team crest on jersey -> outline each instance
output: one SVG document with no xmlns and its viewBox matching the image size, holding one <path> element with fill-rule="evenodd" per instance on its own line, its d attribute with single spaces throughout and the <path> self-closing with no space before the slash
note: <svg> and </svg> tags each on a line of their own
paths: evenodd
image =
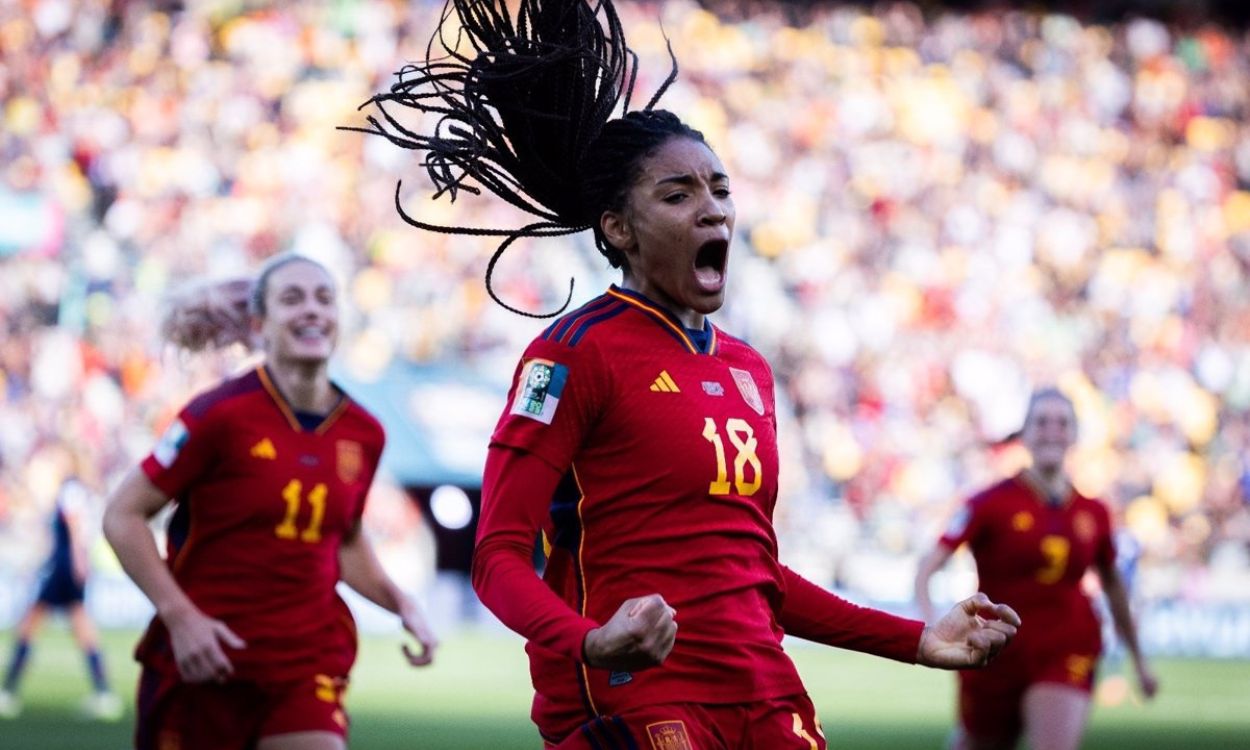
<svg viewBox="0 0 1250 750">
<path fill-rule="evenodd" d="M 746 371 L 731 367 L 730 371 L 737 387 L 745 402 L 759 415 L 764 415 L 764 405 L 759 391 L 752 375 Z"/>
<path fill-rule="evenodd" d="M 1076 536 L 1084 542 L 1089 542 L 1093 540 L 1097 532 L 1097 525 L 1095 520 L 1092 515 L 1087 511 L 1082 510 L 1077 512 L 1073 518 L 1073 530 Z"/>
<path fill-rule="evenodd" d="M 153 456 L 160 465 L 166 468 L 170 467 L 189 438 L 189 431 L 181 419 L 176 419 L 166 430 L 153 451 Z"/>
<path fill-rule="evenodd" d="M 652 750 L 692 750 L 692 746 L 689 740 L 683 721 L 675 720 L 650 724 L 646 727 L 651 744 Z"/>
<path fill-rule="evenodd" d="M 364 463 L 363 448 L 359 442 L 348 440 L 338 440 L 336 446 L 336 467 L 338 476 L 341 481 L 347 484 L 355 483 L 359 479 L 363 469 Z"/>
<path fill-rule="evenodd" d="M 548 425 L 552 423 L 568 374 L 568 367 L 549 360 L 541 359 L 530 359 L 523 365 L 518 381 L 514 402 L 510 410 L 510 414 L 526 417 Z"/>
</svg>

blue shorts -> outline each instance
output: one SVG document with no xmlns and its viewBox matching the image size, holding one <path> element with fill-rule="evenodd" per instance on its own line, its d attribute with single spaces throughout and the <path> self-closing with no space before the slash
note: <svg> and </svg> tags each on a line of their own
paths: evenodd
<svg viewBox="0 0 1250 750">
<path fill-rule="evenodd" d="M 78 582 L 71 571 L 54 569 L 43 579 L 36 598 L 37 602 L 56 608 L 63 608 L 82 603 L 84 599 L 84 586 Z"/>
</svg>

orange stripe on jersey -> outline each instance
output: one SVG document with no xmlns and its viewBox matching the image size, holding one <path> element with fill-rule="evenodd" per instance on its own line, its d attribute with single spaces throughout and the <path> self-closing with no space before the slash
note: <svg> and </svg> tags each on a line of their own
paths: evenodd
<svg viewBox="0 0 1250 750">
<path fill-rule="evenodd" d="M 322 421 L 314 431 L 316 435 L 324 435 L 338 418 L 347 410 L 350 404 L 350 400 L 345 394 L 340 397 L 339 402 L 335 407 Z"/>
<path fill-rule="evenodd" d="M 680 326 L 674 325 L 662 311 L 652 306 L 642 302 L 630 296 L 622 294 L 614 289 L 609 289 L 607 293 L 648 312 L 678 335 L 690 352 L 698 354 L 699 350 Z"/>
<path fill-rule="evenodd" d="M 583 489 L 575 466 L 571 466 L 570 469 L 580 497 L 577 504 L 578 525 L 580 530 L 578 548 L 578 573 L 582 604 L 580 614 L 584 617 L 586 616 L 588 597 L 588 590 L 585 578 L 584 555 L 584 549 L 586 541 L 586 528 L 582 512 L 583 506 L 586 500 L 586 495 Z M 599 714 L 590 690 L 588 667 L 583 661 L 580 665 L 584 693 L 593 716 Z"/>
<path fill-rule="evenodd" d="M 280 392 L 273 383 L 269 377 L 266 368 L 262 365 L 257 368 L 258 376 L 262 385 L 269 394 L 284 416 L 291 427 L 298 432 L 303 430 L 297 418 Z"/>
<path fill-rule="evenodd" d="M 303 428 L 298 419 L 281 393 L 269 377 L 266 368 L 262 365 L 257 368 L 259 379 L 290 425 L 296 432 L 302 432 Z M 342 414 L 346 412 L 350 405 L 350 400 L 344 393 L 334 408 L 321 422 L 313 432 L 317 435 L 324 435 Z"/>
</svg>

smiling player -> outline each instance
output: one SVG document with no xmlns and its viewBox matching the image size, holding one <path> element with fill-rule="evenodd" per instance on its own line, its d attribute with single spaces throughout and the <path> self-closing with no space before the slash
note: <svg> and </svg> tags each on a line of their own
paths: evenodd
<svg viewBox="0 0 1250 750">
<path fill-rule="evenodd" d="M 327 365 L 338 338 L 337 295 L 329 273 L 320 264 L 296 254 L 271 259 L 250 287 L 250 329 L 233 304 L 196 300 L 179 307 L 166 333 L 177 342 L 224 344 L 253 333 L 263 343 L 264 363 L 190 401 L 146 460 L 127 476 L 110 501 L 103 528 L 123 567 L 156 606 L 156 614 L 136 653 L 144 668 L 139 686 L 136 746 L 139 750 L 341 750 L 349 724 L 341 702 L 357 647 L 353 618 L 334 588 L 340 579 L 370 600 L 396 614 L 422 646 L 419 655 L 403 649 L 412 665 L 429 664 L 436 644 L 418 607 L 385 575 L 360 527 L 365 501 L 385 440 L 379 423 L 328 379 Z M 168 531 L 168 561 L 161 560 L 146 522 L 172 499 L 177 503 Z"/>
</svg>

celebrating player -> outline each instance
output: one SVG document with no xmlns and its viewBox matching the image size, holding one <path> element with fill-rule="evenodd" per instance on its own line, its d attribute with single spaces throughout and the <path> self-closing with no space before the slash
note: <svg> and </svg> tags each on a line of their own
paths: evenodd
<svg viewBox="0 0 1250 750">
<path fill-rule="evenodd" d="M 1078 747 L 1084 731 L 1101 643 L 1099 622 L 1079 583 L 1091 565 L 1100 577 L 1115 625 L 1132 657 L 1142 694 L 1153 697 L 1158 684 L 1140 650 L 1124 584 L 1116 566 L 1109 512 L 1101 502 L 1080 495 L 1069 483 L 1062 464 L 1076 437 L 1076 414 L 1070 399 L 1054 388 L 1037 391 L 1031 398 L 1021 437 L 1032 458 L 1032 467 L 972 497 L 934 548 L 919 564 L 915 596 L 927 620 L 934 612 L 928 595 L 929 580 L 961 544 L 968 543 L 975 560 L 981 588 L 990 596 L 1015 608 L 1027 623 L 1007 652 L 987 669 L 960 674 L 959 719 L 955 746 L 962 748 L 1013 748 L 1023 731 L 1032 750 L 1068 750 Z"/>
<path fill-rule="evenodd" d="M 380 424 L 329 380 L 326 365 L 338 339 L 336 287 L 324 266 L 295 254 L 271 259 L 250 287 L 251 330 L 263 345 L 264 363 L 190 401 L 149 456 L 122 481 L 105 513 L 105 532 L 125 570 L 154 603 L 157 613 L 136 652 L 143 668 L 139 689 L 136 746 L 141 750 L 176 747 L 186 750 L 334 750 L 344 747 L 348 722 L 341 702 L 357 649 L 353 617 L 334 589 L 339 579 L 398 617 L 420 644 L 420 653 L 403 649 L 413 666 L 430 663 L 436 643 L 418 607 L 385 574 L 360 526 L 364 502 L 385 441 Z M 248 335 L 230 295 L 241 287 L 224 285 L 225 295 L 202 294 L 176 305 L 166 335 L 185 345 L 223 344 Z M 161 560 L 146 522 L 172 499 L 177 503 L 168 531 L 168 562 Z"/>
<path fill-rule="evenodd" d="M 707 320 L 723 304 L 735 214 L 727 172 L 700 133 L 654 105 L 610 119 L 621 97 L 632 90 L 631 56 L 611 2 L 522 0 L 515 24 L 501 2 L 454 0 L 459 25 L 445 57 L 406 69 L 390 93 L 374 97 L 382 116 L 369 118 L 375 132 L 425 153 L 430 175 L 441 190 L 456 192 L 470 176 L 509 202 L 538 214 L 542 221 L 510 234 L 492 261 L 518 236 L 547 236 L 592 229 L 597 247 L 622 274 L 622 283 L 552 324 L 526 349 L 489 449 L 473 581 L 482 600 L 503 622 L 527 638 L 536 695 L 532 715 L 548 746 L 565 748 L 636 747 L 724 748 L 726 739 L 767 748 L 824 748 L 816 713 L 781 642 L 784 633 L 910 662 L 953 668 L 983 665 L 1012 636 L 1018 621 L 1013 611 L 981 595 L 968 599 L 932 627 L 852 605 L 781 566 L 771 519 L 777 495 L 778 460 L 772 371 L 760 355 Z M 430 136 L 407 130 L 388 109 L 405 105 L 444 116 Z M 531 552 L 539 535 L 548 556 L 542 581 L 535 576 Z M 434 227 L 408 216 L 419 227 L 484 234 L 493 230 Z M 455 50 L 477 49 L 471 60 Z"/>
</svg>

